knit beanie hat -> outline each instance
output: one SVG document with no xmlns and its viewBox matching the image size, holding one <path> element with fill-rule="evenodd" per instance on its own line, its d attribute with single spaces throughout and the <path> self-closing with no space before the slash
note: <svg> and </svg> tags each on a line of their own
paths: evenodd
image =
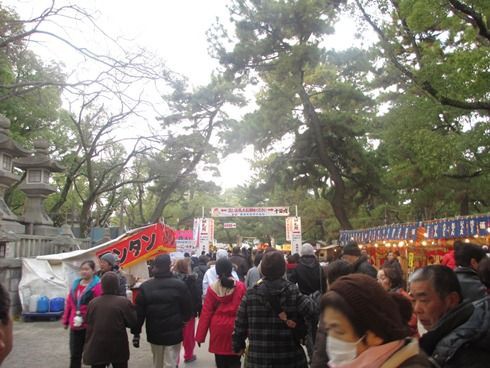
<svg viewBox="0 0 490 368">
<path fill-rule="evenodd" d="M 267 279 L 272 280 L 279 279 L 283 277 L 286 271 L 286 263 L 284 257 L 282 253 L 277 251 L 271 251 L 265 253 L 262 258 L 260 266 L 261 272 L 263 276 Z"/>
<path fill-rule="evenodd" d="M 306 243 L 302 245 L 301 255 L 304 256 L 309 256 L 314 255 L 315 252 L 313 247 L 311 244 L 307 243 Z"/>
<path fill-rule="evenodd" d="M 353 242 L 349 242 L 348 244 L 343 247 L 343 253 L 344 255 L 361 256 L 361 252 L 359 248 L 357 243 Z"/>
<path fill-rule="evenodd" d="M 229 259 L 225 258 L 220 258 L 216 263 L 216 272 L 219 277 L 224 276 L 231 276 L 232 271 L 233 267 L 232 263 Z"/>
<path fill-rule="evenodd" d="M 216 259 L 218 260 L 224 258 L 228 258 L 228 252 L 224 249 L 219 249 L 216 254 Z"/>
<path fill-rule="evenodd" d="M 101 256 L 100 259 L 105 261 L 110 265 L 113 267 L 116 264 L 117 258 L 115 254 L 111 252 L 112 253 L 107 253 Z"/>
<path fill-rule="evenodd" d="M 353 320 L 351 322 L 355 330 L 370 330 L 386 342 L 402 339 L 409 335 L 407 326 L 402 320 L 398 304 L 372 277 L 362 274 L 351 274 L 340 278 L 331 285 L 329 293 L 334 292 L 338 294 L 348 305 L 351 308 Z"/>
<path fill-rule="evenodd" d="M 116 273 L 111 271 L 109 271 L 104 274 L 101 279 L 101 284 L 104 295 L 118 295 L 119 287 L 119 279 Z"/>
<path fill-rule="evenodd" d="M 154 272 L 161 273 L 165 273 L 170 272 L 171 260 L 170 255 L 166 254 L 164 254 L 156 257 L 153 266 L 155 270 Z"/>
</svg>

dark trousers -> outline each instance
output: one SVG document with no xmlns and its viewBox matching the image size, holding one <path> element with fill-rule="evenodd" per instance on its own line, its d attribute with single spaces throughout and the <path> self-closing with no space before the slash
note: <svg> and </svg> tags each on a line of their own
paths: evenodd
<svg viewBox="0 0 490 368">
<path fill-rule="evenodd" d="M 241 366 L 241 360 L 240 362 L 241 357 L 236 355 L 221 355 L 215 354 L 215 358 L 216 366 L 218 368 L 240 368 Z"/>
<path fill-rule="evenodd" d="M 125 363 L 112 363 L 99 365 L 92 365 L 92 368 L 105 368 L 109 366 L 109 364 L 113 365 L 112 366 L 112 368 L 128 368 L 128 362 L 123 362 Z"/>
<path fill-rule="evenodd" d="M 82 364 L 82 356 L 85 340 L 86 330 L 70 330 L 70 338 L 69 342 L 70 350 L 70 368 L 81 368 Z"/>
</svg>

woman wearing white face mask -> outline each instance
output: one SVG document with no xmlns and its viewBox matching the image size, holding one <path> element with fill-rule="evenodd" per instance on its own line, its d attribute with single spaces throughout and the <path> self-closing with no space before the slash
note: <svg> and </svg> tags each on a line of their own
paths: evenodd
<svg viewBox="0 0 490 368">
<path fill-rule="evenodd" d="M 326 348 L 329 359 L 328 368 L 409 368 L 428 367 L 432 366 L 426 356 L 420 351 L 417 340 L 410 338 L 407 323 L 411 313 L 411 307 L 408 302 L 395 293 L 391 294 L 387 292 L 371 277 L 361 274 L 354 274 L 339 278 L 336 282 L 332 284 L 329 291 L 322 299 L 321 304 L 322 318 L 327 330 L 327 339 Z"/>
</svg>

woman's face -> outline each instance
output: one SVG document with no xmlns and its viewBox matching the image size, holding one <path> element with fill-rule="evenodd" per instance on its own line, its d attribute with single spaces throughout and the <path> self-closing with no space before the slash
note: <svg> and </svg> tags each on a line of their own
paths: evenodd
<svg viewBox="0 0 490 368">
<path fill-rule="evenodd" d="M 80 275 L 82 279 L 87 280 L 91 279 L 92 278 L 94 274 L 94 270 L 87 264 L 83 264 L 80 268 Z"/>
<path fill-rule="evenodd" d="M 326 330 L 328 336 L 327 338 L 331 336 L 336 338 L 345 342 L 355 342 L 359 341 L 361 337 L 357 335 L 351 323 L 345 315 L 340 311 L 336 309 L 327 307 L 324 312 L 322 317 Z M 361 354 L 364 351 L 369 347 L 361 340 L 357 345 L 357 355 Z"/>
<path fill-rule="evenodd" d="M 387 291 L 389 291 L 391 288 L 390 281 L 388 277 L 387 278 L 383 270 L 379 270 L 377 276 L 377 280 L 380 285 Z"/>
</svg>

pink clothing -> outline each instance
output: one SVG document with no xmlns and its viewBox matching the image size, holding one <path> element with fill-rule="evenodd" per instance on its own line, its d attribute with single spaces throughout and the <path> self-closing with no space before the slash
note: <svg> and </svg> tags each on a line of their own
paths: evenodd
<svg viewBox="0 0 490 368">
<path fill-rule="evenodd" d="M 64 313 L 62 319 L 62 324 L 65 326 L 69 326 L 73 330 L 81 330 L 87 328 L 86 321 L 86 317 L 88 305 L 89 302 L 96 297 L 102 295 L 102 290 L 99 278 L 97 277 L 91 284 L 82 289 L 80 287 L 80 280 L 76 280 L 66 299 Z M 74 317 L 76 316 L 77 306 L 77 300 L 80 299 L 80 312 L 83 319 L 83 324 L 79 327 L 74 327 Z"/>
<path fill-rule="evenodd" d="M 447 253 L 443 256 L 441 260 L 441 264 L 446 266 L 454 270 L 456 267 L 455 259 L 454 250 L 451 250 L 451 251 Z"/>
<path fill-rule="evenodd" d="M 184 356 L 184 360 L 191 360 L 194 354 L 195 342 L 195 318 L 193 317 L 186 323 L 183 329 L 183 340 Z"/>
<path fill-rule="evenodd" d="M 385 361 L 389 359 L 391 355 L 401 348 L 404 344 L 404 340 L 398 340 L 378 346 L 368 348 L 367 350 L 362 353 L 351 362 L 346 364 L 337 365 L 333 365 L 329 364 L 329 367 L 334 368 L 379 368 Z"/>
</svg>

